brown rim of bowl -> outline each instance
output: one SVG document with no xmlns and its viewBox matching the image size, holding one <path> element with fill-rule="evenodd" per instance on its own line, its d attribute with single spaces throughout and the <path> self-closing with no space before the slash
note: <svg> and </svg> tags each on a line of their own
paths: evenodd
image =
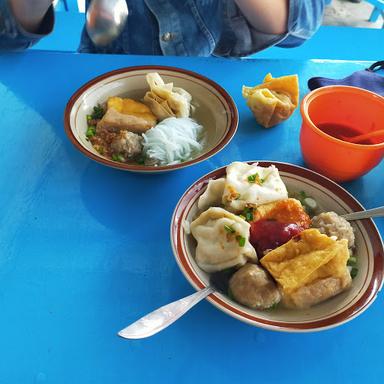
<svg viewBox="0 0 384 384">
<path fill-rule="evenodd" d="M 300 109 L 301 114 L 302 118 L 306 120 L 314 132 L 315 132 L 319 135 L 324 137 L 335 143 L 341 144 L 347 147 L 363 150 L 371 151 L 374 149 L 384 149 L 384 142 L 373 144 L 363 144 L 353 143 L 339 139 L 326 133 L 317 127 L 311 118 L 308 111 L 309 105 L 309 101 L 318 93 L 325 93 L 332 92 L 332 89 L 339 89 L 347 91 L 351 89 L 361 91 L 362 94 L 379 99 L 384 105 L 384 97 L 380 95 L 365 89 L 357 87 L 352 86 L 340 85 L 330 85 L 328 86 L 320 87 L 313 90 L 308 93 L 304 97 L 301 102 Z"/>
<path fill-rule="evenodd" d="M 235 102 L 226 90 L 214 81 L 204 76 L 192 71 L 170 66 L 145 65 L 141 66 L 132 66 L 110 71 L 94 78 L 83 85 L 72 95 L 67 103 L 64 114 L 64 128 L 67 135 L 71 142 L 77 149 L 88 157 L 104 165 L 123 170 L 142 171 L 147 171 L 147 172 L 172 170 L 186 167 L 190 165 L 198 163 L 207 159 L 220 151 L 228 144 L 235 134 L 237 130 L 239 120 L 238 115 L 238 111 Z M 70 113 L 74 104 L 85 91 L 100 81 L 119 74 L 132 72 L 138 70 L 160 70 L 171 71 L 184 74 L 195 78 L 211 85 L 224 99 L 227 104 L 232 117 L 230 122 L 228 131 L 218 144 L 208 152 L 193 159 L 182 163 L 164 166 L 146 166 L 142 165 L 118 163 L 96 155 L 81 145 L 76 138 L 73 133 L 70 126 Z"/>
<path fill-rule="evenodd" d="M 371 219 L 360 221 L 369 235 L 373 253 L 373 270 L 370 282 L 360 299 L 340 313 L 324 319 L 306 322 L 298 322 L 288 323 L 263 319 L 245 312 L 225 302 L 213 293 L 207 298 L 211 303 L 230 315 L 244 322 L 264 328 L 279 331 L 304 332 L 324 330 L 351 320 L 370 306 L 375 299 L 383 284 L 384 264 L 384 246 L 378 229 Z M 191 198 L 203 189 L 211 178 L 216 179 L 225 175 L 226 165 L 205 175 L 192 184 L 182 196 L 177 204 L 172 217 L 170 230 L 172 247 L 175 258 L 183 274 L 195 289 L 201 289 L 205 286 L 199 277 L 189 265 L 187 256 L 184 252 L 182 247 L 183 239 L 181 235 L 182 218 Z M 352 195 L 338 184 L 318 173 L 296 165 L 275 161 L 246 161 L 250 164 L 257 162 L 262 166 L 276 165 L 280 171 L 287 172 L 317 183 L 342 199 L 353 211 L 365 209 Z"/>
</svg>

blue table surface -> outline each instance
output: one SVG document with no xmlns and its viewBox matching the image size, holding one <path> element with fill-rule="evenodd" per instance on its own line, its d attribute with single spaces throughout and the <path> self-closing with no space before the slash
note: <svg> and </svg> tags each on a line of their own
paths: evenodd
<svg viewBox="0 0 384 384">
<path fill-rule="evenodd" d="M 172 254 L 169 238 L 170 217 L 180 196 L 193 181 L 207 172 L 236 160 L 267 159 L 303 165 L 298 141 L 301 118 L 298 109 L 287 122 L 268 130 L 258 128 L 241 95 L 241 85 L 259 83 L 270 70 L 274 76 L 299 73 L 302 95 L 307 92 L 307 79 L 314 76 L 342 77 L 368 65 L 363 62 L 251 60 L 94 55 L 31 51 L 0 55 L 0 186 L 0 383 L 147 383 L 151 382 L 188 383 L 204 382 L 219 383 L 322 383 L 327 382 L 382 383 L 384 371 L 382 360 L 383 330 L 383 294 L 357 319 L 331 330 L 310 334 L 279 333 L 256 328 L 229 317 L 206 302 L 200 304 L 167 330 L 149 339 L 130 341 L 119 338 L 115 333 L 134 320 L 157 307 L 194 292 L 179 270 Z M 223 151 L 201 164 L 174 172 L 157 175 L 133 174 L 107 168 L 86 158 L 71 145 L 63 130 L 63 111 L 70 96 L 83 83 L 104 72 L 121 67 L 140 64 L 157 64 L 178 66 L 196 71 L 216 81 L 229 91 L 237 103 L 240 117 L 239 129 L 234 139 Z M 343 185 L 367 207 L 384 205 L 383 188 L 384 161 L 364 177 Z M 384 220 L 376 219 L 379 229 L 384 235 Z"/>
</svg>

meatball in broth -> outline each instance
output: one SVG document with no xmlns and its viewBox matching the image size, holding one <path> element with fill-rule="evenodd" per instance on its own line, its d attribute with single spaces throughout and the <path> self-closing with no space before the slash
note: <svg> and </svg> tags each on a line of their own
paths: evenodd
<svg viewBox="0 0 384 384">
<path fill-rule="evenodd" d="M 264 269 L 257 265 L 248 263 L 237 271 L 231 278 L 229 284 L 230 291 L 236 301 L 246 306 L 256 309 L 267 309 L 279 303 L 281 299 L 281 295 L 275 283 L 268 273 Z"/>
</svg>

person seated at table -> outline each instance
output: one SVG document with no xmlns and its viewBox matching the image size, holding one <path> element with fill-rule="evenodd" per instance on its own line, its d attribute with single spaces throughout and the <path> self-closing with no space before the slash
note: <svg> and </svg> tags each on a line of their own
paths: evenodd
<svg viewBox="0 0 384 384">
<path fill-rule="evenodd" d="M 97 47 L 93 44 L 84 27 L 79 48 L 79 52 L 157 55 L 210 56 L 239 57 L 249 55 L 271 46 L 292 47 L 299 45 L 309 38 L 321 24 L 325 0 L 160 0 L 126 0 L 129 10 L 128 20 L 121 35 L 106 47 Z M 4 51 L 28 48 L 52 31 L 54 22 L 52 0 L 0 0 L 0 50 Z M 90 0 L 85 1 L 88 8 Z"/>
</svg>

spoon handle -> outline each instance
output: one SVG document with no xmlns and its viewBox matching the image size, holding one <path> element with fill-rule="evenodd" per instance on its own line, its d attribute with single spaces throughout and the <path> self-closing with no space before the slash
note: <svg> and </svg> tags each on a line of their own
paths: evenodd
<svg viewBox="0 0 384 384">
<path fill-rule="evenodd" d="M 169 326 L 183 315 L 190 309 L 199 302 L 214 292 L 216 290 L 211 287 L 206 287 L 206 288 L 186 297 L 161 307 L 154 311 L 146 315 L 119 332 L 118 335 L 124 338 L 131 339 L 139 339 L 149 337 L 159 332 Z"/>
<path fill-rule="evenodd" d="M 342 216 L 345 219 L 349 221 L 350 221 L 369 218 L 374 217 L 384 217 L 384 206 L 383 206 L 375 208 L 359 212 L 350 213 Z"/>
</svg>

